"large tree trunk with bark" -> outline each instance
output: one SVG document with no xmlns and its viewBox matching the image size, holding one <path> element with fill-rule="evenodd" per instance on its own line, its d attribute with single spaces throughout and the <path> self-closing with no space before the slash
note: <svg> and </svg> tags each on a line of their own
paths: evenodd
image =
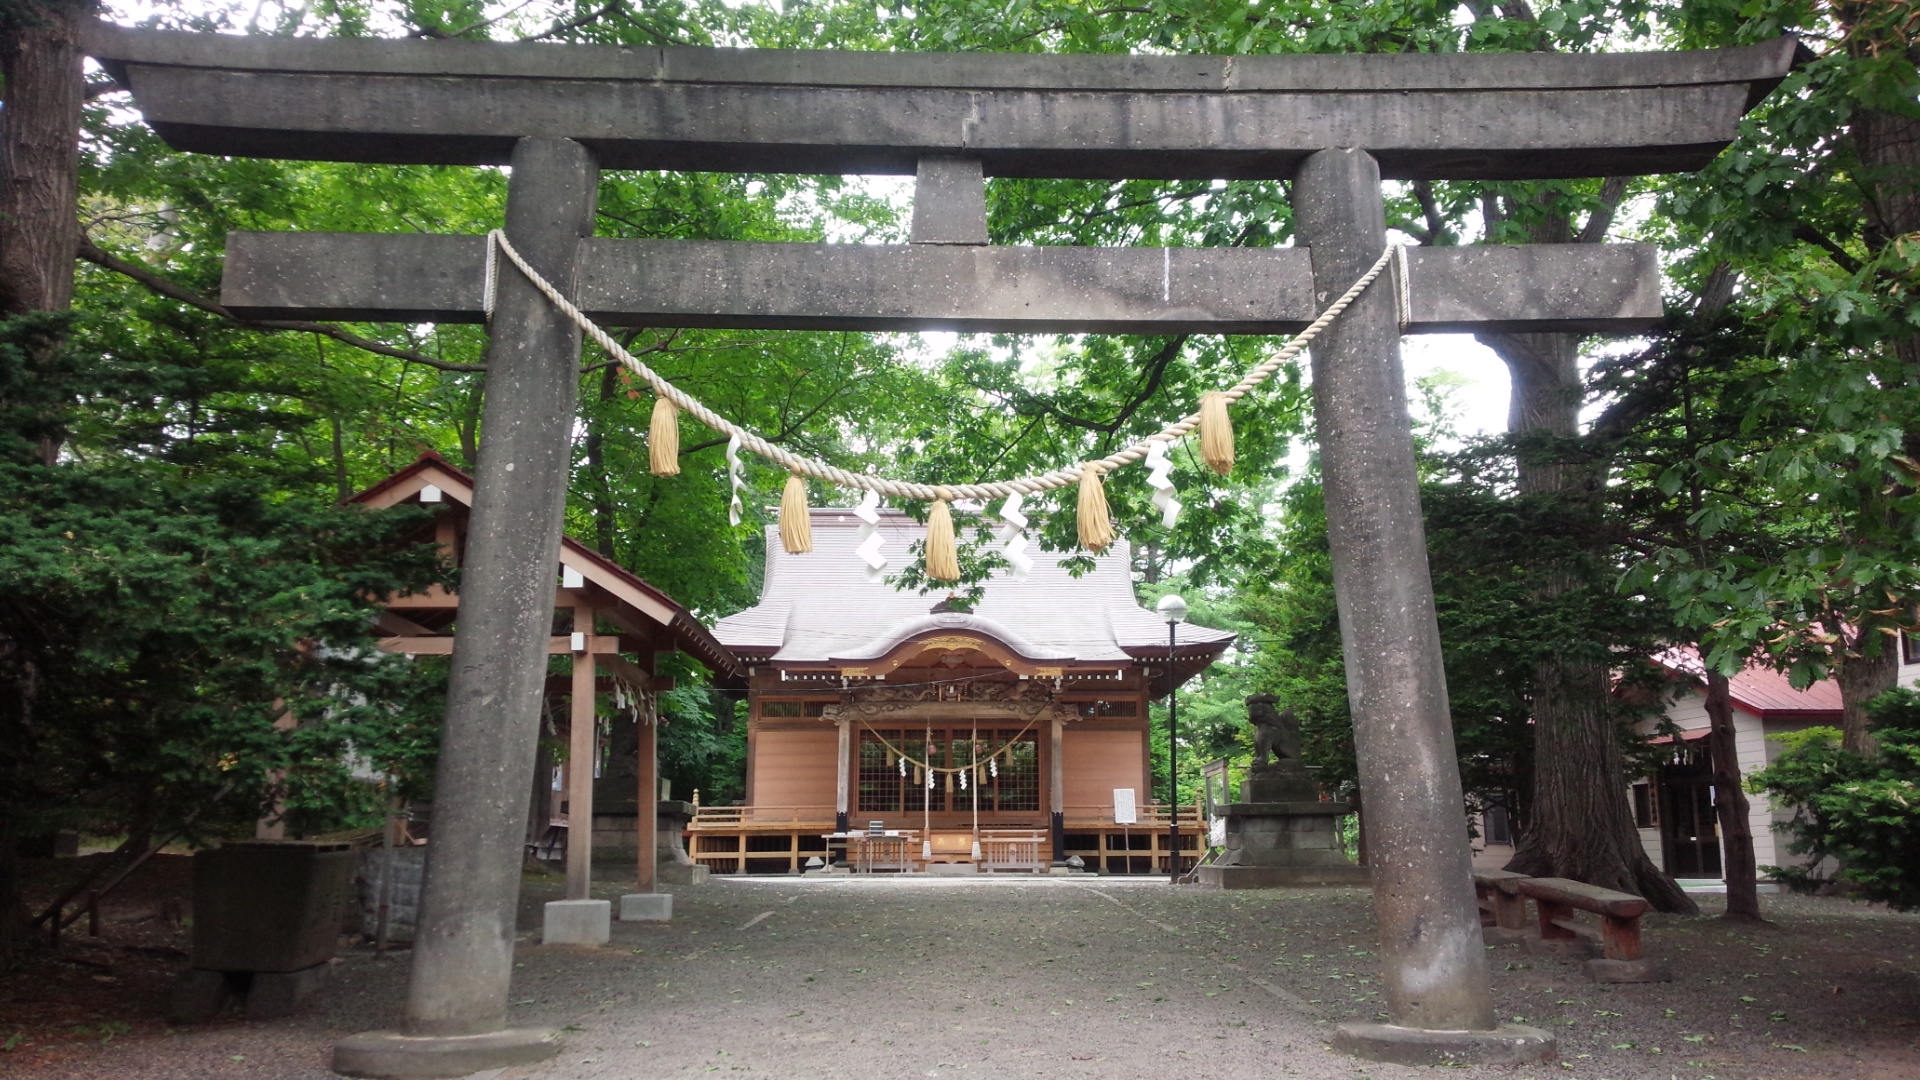
<svg viewBox="0 0 1920 1080">
<path fill-rule="evenodd" d="M 78 38 L 81 19 L 92 10 L 92 0 L 0 0 L 0 78 L 4 78 L 4 106 L 0 108 L 0 318 L 67 310 L 71 304 L 77 233 L 78 136 L 84 95 L 83 61 Z M 0 805 L 0 923 L 0 970 L 31 940 L 13 849 L 19 838 L 18 818 Z M 33 665 L 30 660 L 17 665 L 21 674 L 7 690 L 14 697 L 23 740 L 29 728 L 36 690 Z M 60 341 L 49 339 L 35 347 L 28 363 L 37 368 L 58 351 Z M 57 460 L 59 437 L 45 435 L 37 448 L 43 464 Z M 0 785 L 17 792 L 22 786 L 0 776 Z M 31 767 L 31 762 L 14 761 L 15 767 Z"/>
<path fill-rule="evenodd" d="M 1562 877 L 1645 897 L 1658 911 L 1697 915 L 1697 905 L 1646 856 L 1631 816 L 1616 729 L 1607 694 L 1609 674 L 1603 667 L 1582 662 L 1563 664 L 1548 662 L 1536 669 L 1534 795 L 1508 870 L 1531 875 Z"/>
<path fill-rule="evenodd" d="M 1839 654 L 1833 675 L 1842 694 L 1842 748 L 1864 755 L 1874 754 L 1877 745 L 1870 732 L 1866 706 L 1876 698 L 1894 688 L 1897 682 L 1899 662 L 1899 644 L 1889 635 L 1880 634 L 1876 628 L 1868 628 L 1855 634 L 1849 648 Z M 1877 652 L 1866 656 L 1871 636 L 1881 637 Z"/>
<path fill-rule="evenodd" d="M 1715 670 L 1707 670 L 1706 706 L 1711 725 L 1708 743 L 1717 820 L 1722 842 L 1724 879 L 1727 891 L 1727 919 L 1762 919 L 1757 886 L 1757 867 L 1749 816 L 1750 806 L 1742 784 L 1728 678 Z"/>
<path fill-rule="evenodd" d="M 1603 661 L 1567 654 L 1539 663 L 1533 676 L 1534 768 L 1532 791 L 1509 870 L 1537 876 L 1560 876 L 1644 896 L 1659 911 L 1696 914 L 1696 904 L 1644 854 L 1630 813 L 1609 690 L 1610 673 Z M 1605 464 L 1570 460 L 1568 442 L 1578 437 L 1584 387 L 1578 365 L 1577 334 L 1485 334 L 1478 337 L 1506 362 L 1511 378 L 1509 429 L 1517 444 L 1518 487 L 1522 495 L 1556 497 L 1568 515 L 1591 515 L 1605 476 Z M 1535 243 L 1596 242 L 1603 237 L 1611 214 L 1602 212 L 1576 234 L 1570 216 L 1551 213 L 1528 233 Z M 1550 601 L 1582 586 L 1573 574 L 1554 574 L 1541 584 L 1541 600 Z M 1610 206 L 1623 195 L 1625 186 L 1610 183 L 1602 198 Z"/>
<path fill-rule="evenodd" d="M 5 80 L 4 121 L 0 121 L 0 315 L 61 311 L 70 307 L 78 234 L 77 203 L 78 133 L 85 93 L 79 26 L 93 4 L 82 0 L 7 0 L 0 7 L 0 74 Z"/>
</svg>

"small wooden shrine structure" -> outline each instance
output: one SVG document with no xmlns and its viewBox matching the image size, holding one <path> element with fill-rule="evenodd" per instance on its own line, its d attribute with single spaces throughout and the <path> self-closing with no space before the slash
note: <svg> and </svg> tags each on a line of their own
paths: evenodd
<svg viewBox="0 0 1920 1080">
<path fill-rule="evenodd" d="M 546 651 L 571 657 L 571 674 L 550 674 L 547 680 L 548 729 L 565 740 L 566 759 L 529 777 L 535 789 L 532 833 L 550 849 L 564 847 L 570 899 L 586 899 L 596 844 L 624 863 L 631 852 L 637 863 L 636 885 L 643 894 L 654 890 L 656 837 L 653 804 L 658 792 L 656 693 L 672 688 L 672 679 L 656 674 L 656 656 L 676 651 L 687 652 L 722 678 L 739 674 L 738 662 L 690 612 L 666 595 L 571 537 L 563 537 L 554 577 L 555 626 Z M 376 508 L 410 503 L 436 509 L 431 533 L 455 566 L 462 564 L 475 485 L 474 478 L 430 452 L 348 501 Z M 458 594 L 436 585 L 425 592 L 390 598 L 375 624 L 380 648 L 410 655 L 453 655 L 460 600 Z"/>
<path fill-rule="evenodd" d="M 925 595 L 871 578 L 858 554 L 862 523 L 849 509 L 812 510 L 813 552 L 787 555 L 770 525 L 761 602 L 716 624 L 715 635 L 745 666 L 749 710 L 746 797 L 738 807 L 702 807 L 692 824 L 692 857 L 717 872 L 787 872 L 836 847 L 827 835 L 881 828 L 912 835 L 902 870 L 940 863 L 1035 869 L 1077 854 L 1091 867 L 1120 872 L 1165 872 L 1167 808 L 1153 803 L 1146 704 L 1208 667 L 1233 640 L 1232 633 L 1181 623 L 1170 667 L 1168 624 L 1135 599 L 1126 544 L 1116 544 L 1077 579 L 1054 556 L 1040 555 L 1024 581 L 996 575 L 973 613 L 950 610 L 943 594 Z M 883 512 L 874 533 L 897 562 L 924 529 L 902 513 Z M 1187 861 L 1199 851 L 1197 809 L 1182 809 Z"/>
</svg>

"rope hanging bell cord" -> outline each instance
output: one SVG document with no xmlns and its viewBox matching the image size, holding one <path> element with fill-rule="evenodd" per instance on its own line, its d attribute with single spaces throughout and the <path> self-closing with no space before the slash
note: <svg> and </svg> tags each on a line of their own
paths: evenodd
<svg viewBox="0 0 1920 1080">
<path fill-rule="evenodd" d="M 1165 426 L 1161 431 L 1105 457 L 1017 479 L 976 484 L 936 485 L 894 479 L 876 474 L 856 473 L 792 452 L 723 417 L 655 372 L 583 313 L 550 282 L 529 265 L 499 229 L 489 232 L 485 270 L 485 312 L 490 321 L 494 307 L 497 282 L 496 254 L 504 255 L 542 295 L 628 370 L 648 384 L 659 398 L 691 414 L 706 426 L 737 441 L 741 447 L 794 473 L 842 487 L 874 492 L 890 498 L 946 502 L 956 499 L 989 500 L 1036 494 L 1080 483 L 1087 472 L 1099 476 L 1148 457 L 1155 443 L 1169 443 L 1185 437 L 1203 424 L 1200 411 Z M 1390 243 L 1366 272 L 1311 323 L 1271 357 L 1251 369 L 1237 385 L 1218 393 L 1228 405 L 1247 395 L 1293 357 L 1303 350 L 1392 264 L 1395 268 L 1397 317 L 1404 330 L 1409 316 L 1405 247 Z"/>
<path fill-rule="evenodd" d="M 1010 768 L 1012 764 L 1012 752 L 1017 744 L 1024 736 L 1035 728 L 1041 710 L 1036 710 L 1035 715 L 1029 718 L 1026 726 L 985 759 L 977 759 L 969 765 L 949 767 L 938 767 L 912 757 L 903 750 L 897 748 L 883 735 L 864 721 L 860 721 L 861 727 L 899 760 L 931 775 L 956 774 L 976 769 L 982 764 L 1006 756 Z"/>
</svg>

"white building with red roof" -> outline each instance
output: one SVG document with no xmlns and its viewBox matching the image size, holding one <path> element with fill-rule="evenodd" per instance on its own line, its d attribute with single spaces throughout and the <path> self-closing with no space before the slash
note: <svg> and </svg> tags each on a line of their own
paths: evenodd
<svg viewBox="0 0 1920 1080">
<path fill-rule="evenodd" d="M 1724 862 L 1706 743 L 1710 727 L 1703 670 L 1697 650 L 1678 647 L 1654 659 L 1680 686 L 1661 717 L 1643 720 L 1635 727 L 1654 744 L 1672 747 L 1655 774 L 1633 782 L 1629 793 L 1642 845 L 1654 863 L 1684 882 L 1710 883 L 1722 878 Z M 1842 701 L 1838 684 L 1827 679 L 1796 690 L 1784 672 L 1754 664 L 1729 679 L 1737 758 L 1744 778 L 1770 765 L 1784 748 L 1776 736 L 1821 725 L 1839 727 L 1842 721 Z M 1749 793 L 1749 822 L 1759 867 L 1799 865 L 1806 859 L 1789 851 L 1791 811 L 1775 807 L 1764 793 Z M 1512 852 L 1504 821 L 1484 821 L 1481 829 L 1488 839 L 1475 864 L 1489 867 L 1503 865 Z M 1920 645 L 1910 636 L 1903 642 L 1898 686 L 1920 687 Z M 1677 734 L 1662 734 L 1663 720 L 1679 730 Z"/>
</svg>

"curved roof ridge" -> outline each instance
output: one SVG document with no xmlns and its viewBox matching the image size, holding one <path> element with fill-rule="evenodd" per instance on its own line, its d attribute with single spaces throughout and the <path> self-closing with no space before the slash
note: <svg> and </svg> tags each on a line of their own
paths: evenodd
<svg viewBox="0 0 1920 1080">
<path fill-rule="evenodd" d="M 1047 650 L 1035 645 L 999 622 L 971 614 L 957 613 L 942 613 L 928 615 L 884 632 L 857 649 L 846 653 L 836 653 L 831 660 L 870 660 L 879 659 L 918 636 L 933 633 L 967 632 L 991 638 L 1027 661 L 1074 660 L 1074 654 Z"/>
</svg>

